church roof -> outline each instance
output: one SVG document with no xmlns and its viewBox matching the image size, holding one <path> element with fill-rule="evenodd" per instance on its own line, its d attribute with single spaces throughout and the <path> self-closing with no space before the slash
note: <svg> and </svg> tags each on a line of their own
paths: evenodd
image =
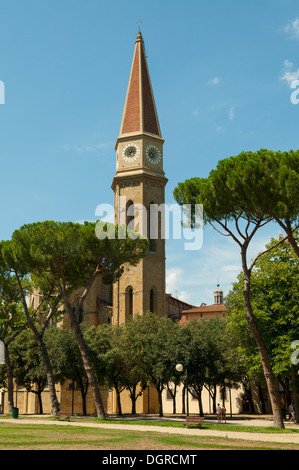
<svg viewBox="0 0 299 470">
<path fill-rule="evenodd" d="M 224 312 L 227 310 L 225 305 L 223 304 L 214 304 L 210 305 L 201 305 L 203 306 L 193 308 L 189 310 L 186 310 L 182 312 L 183 314 L 186 313 L 190 314 L 195 313 L 216 312 Z"/>
<path fill-rule="evenodd" d="M 155 104 L 147 62 L 144 47 L 144 43 L 141 32 L 138 33 L 135 43 L 135 48 L 126 98 L 121 125 L 119 137 L 129 134 L 135 133 L 147 133 L 155 135 L 161 138 L 161 133 Z"/>
<path fill-rule="evenodd" d="M 209 305 L 203 304 L 199 307 L 197 307 L 182 311 L 181 314 L 182 314 L 181 318 L 178 323 L 179 325 L 183 325 L 187 323 L 193 318 L 197 319 L 198 321 L 198 314 L 199 314 L 204 318 L 210 318 L 216 316 L 220 314 L 225 314 L 227 310 L 225 305 L 223 304 L 215 304 Z"/>
</svg>

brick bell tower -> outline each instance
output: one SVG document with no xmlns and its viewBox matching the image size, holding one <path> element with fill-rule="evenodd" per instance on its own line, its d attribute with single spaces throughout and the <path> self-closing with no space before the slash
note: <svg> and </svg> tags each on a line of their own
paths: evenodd
<svg viewBox="0 0 299 470">
<path fill-rule="evenodd" d="M 165 187 L 167 180 L 164 175 L 163 166 L 163 140 L 160 129 L 144 47 L 144 43 L 141 32 L 138 32 L 122 119 L 120 129 L 115 148 L 116 152 L 116 172 L 112 185 L 114 193 L 115 224 L 126 223 L 130 229 L 135 230 L 148 238 L 150 242 L 150 247 L 146 256 L 134 267 L 126 266 L 122 277 L 114 284 L 113 297 L 113 323 L 121 325 L 136 314 L 141 314 L 149 310 L 161 316 L 165 315 L 165 241 L 161 236 L 161 215 L 157 220 L 157 236 L 150 237 L 150 224 L 154 223 L 150 217 L 150 208 L 152 204 L 165 204 Z"/>
</svg>

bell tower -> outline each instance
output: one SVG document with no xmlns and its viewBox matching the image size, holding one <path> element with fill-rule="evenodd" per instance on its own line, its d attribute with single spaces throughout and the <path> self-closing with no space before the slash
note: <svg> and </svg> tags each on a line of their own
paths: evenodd
<svg viewBox="0 0 299 470">
<path fill-rule="evenodd" d="M 113 301 L 113 324 L 123 324 L 132 316 L 150 310 L 161 316 L 165 315 L 165 241 L 162 236 L 162 228 L 163 218 L 158 210 L 154 213 L 157 217 L 150 216 L 153 205 L 159 206 L 165 202 L 165 186 L 167 182 L 163 169 L 163 147 L 164 141 L 162 137 L 144 48 L 144 43 L 141 32 L 138 33 L 135 43 L 135 48 L 120 130 L 116 143 L 116 173 L 113 180 L 115 224 L 127 224 L 129 229 L 133 229 L 150 239 L 150 246 L 147 254 L 136 267 L 125 266 L 124 272 L 120 279 L 114 284 Z M 156 230 L 152 230 L 154 223 Z"/>
</svg>

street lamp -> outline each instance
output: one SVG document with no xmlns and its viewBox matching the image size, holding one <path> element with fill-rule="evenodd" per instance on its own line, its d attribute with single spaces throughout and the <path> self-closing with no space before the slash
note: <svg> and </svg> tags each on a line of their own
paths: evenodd
<svg viewBox="0 0 299 470">
<path fill-rule="evenodd" d="M 186 356 L 185 363 L 186 376 L 185 380 L 186 396 L 187 412 L 187 416 L 189 416 L 189 407 L 188 390 L 188 383 L 187 362 L 187 358 Z M 184 369 L 184 365 L 180 363 L 177 363 L 175 367 L 178 372 L 182 372 Z"/>
<path fill-rule="evenodd" d="M 184 368 L 182 364 L 180 363 L 176 365 L 176 369 L 178 372 L 182 372 Z"/>
<path fill-rule="evenodd" d="M 224 382 L 226 387 L 227 386 L 229 389 L 230 405 L 230 415 L 232 418 L 232 407 L 231 392 L 231 384 L 229 379 L 225 379 Z"/>
</svg>

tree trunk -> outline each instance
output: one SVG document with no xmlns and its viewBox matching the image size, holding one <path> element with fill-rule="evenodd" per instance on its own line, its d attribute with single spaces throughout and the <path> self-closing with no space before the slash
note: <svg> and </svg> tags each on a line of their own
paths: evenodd
<svg viewBox="0 0 299 470">
<path fill-rule="evenodd" d="M 175 386 L 174 391 L 172 395 L 173 403 L 173 414 L 176 414 L 176 398 L 177 386 L 175 383 Z"/>
<path fill-rule="evenodd" d="M 131 410 L 131 414 L 134 415 L 136 414 L 136 398 L 135 396 L 131 396 L 132 407 Z"/>
<path fill-rule="evenodd" d="M 285 223 L 273 214 L 271 214 L 279 225 L 281 226 L 287 235 L 288 236 L 287 240 L 293 249 L 298 258 L 299 256 L 299 247 L 296 240 L 293 235 L 292 225 L 289 219 L 287 219 L 286 218 Z"/>
<path fill-rule="evenodd" d="M 82 404 L 82 412 L 85 417 L 87 414 L 86 396 L 86 395 L 84 391 L 82 392 L 81 390 Z"/>
<path fill-rule="evenodd" d="M 290 221 L 287 218 L 286 223 L 287 228 L 286 232 L 288 236 L 288 241 L 293 249 L 298 258 L 299 256 L 299 247 L 295 238 L 294 238 L 292 229 Z"/>
<path fill-rule="evenodd" d="M 13 376 L 11 364 L 7 347 L 5 344 L 5 360 L 7 372 L 7 377 L 8 397 L 8 406 L 9 414 L 12 414 L 13 409 L 14 405 L 13 392 Z"/>
<path fill-rule="evenodd" d="M 298 258 L 299 256 L 299 248 L 294 237 L 291 235 L 289 235 L 288 240 L 294 251 L 297 256 Z"/>
<path fill-rule="evenodd" d="M 79 381 L 80 390 L 81 394 L 82 402 L 82 412 L 85 417 L 87 414 L 86 397 L 88 387 L 85 389 L 84 385 L 82 381 Z M 73 393 L 74 391 L 74 381 L 73 383 Z M 72 411 L 73 413 L 73 408 Z"/>
<path fill-rule="evenodd" d="M 73 327 L 78 344 L 82 359 L 85 371 L 90 385 L 94 400 L 96 409 L 97 417 L 104 419 L 106 418 L 101 396 L 98 384 L 93 370 L 87 350 L 81 330 L 79 325 L 74 317 L 74 314 L 71 308 L 68 308 L 71 318 Z"/>
<path fill-rule="evenodd" d="M 182 394 L 182 414 L 186 414 L 185 396 L 186 392 L 186 387 L 184 383 Z"/>
<path fill-rule="evenodd" d="M 203 412 L 202 397 L 202 387 L 201 387 L 196 390 L 197 394 L 197 398 L 199 407 L 199 414 L 202 418 L 204 416 Z"/>
<path fill-rule="evenodd" d="M 292 385 L 293 399 L 295 411 L 295 419 L 297 424 L 299 424 L 299 403 L 298 394 L 297 379 L 296 374 L 297 372 L 294 365 L 292 365 Z"/>
<path fill-rule="evenodd" d="M 211 398 L 212 402 L 212 412 L 209 404 L 210 413 L 211 412 L 213 413 L 211 414 L 216 414 L 216 395 L 217 389 L 216 385 L 205 385 L 205 387 L 208 391 L 209 395 L 209 403 Z"/>
<path fill-rule="evenodd" d="M 42 396 L 42 390 L 39 390 L 37 394 L 38 395 L 39 407 L 39 414 L 41 414 L 42 416 L 43 412 Z"/>
<path fill-rule="evenodd" d="M 176 414 L 176 394 L 177 386 L 175 383 L 174 392 L 172 392 L 169 386 L 169 383 L 167 383 L 167 387 L 168 391 L 170 394 L 172 399 L 173 405 L 173 414 Z"/>
<path fill-rule="evenodd" d="M 213 412 L 213 414 L 216 414 L 216 398 L 217 388 L 215 384 L 214 387 L 214 391 L 212 395 Z"/>
<path fill-rule="evenodd" d="M 163 388 L 162 386 L 162 390 L 160 386 L 157 386 L 156 389 L 158 393 L 159 410 L 159 417 L 163 417 L 163 405 L 162 394 Z"/>
<path fill-rule="evenodd" d="M 118 416 L 122 416 L 122 412 L 121 399 L 121 395 L 119 390 L 118 387 L 114 387 L 117 395 L 117 402 L 118 412 Z"/>
<path fill-rule="evenodd" d="M 135 383 L 132 387 L 132 389 L 130 391 L 130 397 L 132 406 L 131 409 L 131 414 L 134 415 L 136 414 L 136 399 L 137 401 L 136 392 L 136 387 Z"/>
<path fill-rule="evenodd" d="M 216 396 L 214 396 L 213 399 L 213 414 L 216 414 L 217 407 L 216 404 Z"/>
<path fill-rule="evenodd" d="M 284 426 L 281 411 L 280 397 L 279 397 L 276 379 L 273 373 L 266 348 L 266 347 L 259 331 L 254 318 L 250 298 L 250 280 L 251 272 L 247 269 L 246 260 L 246 251 L 242 250 L 242 260 L 244 276 L 243 295 L 246 315 L 245 316 L 247 320 L 249 328 L 257 345 L 259 352 L 266 382 L 271 403 L 275 427 L 284 428 Z"/>
<path fill-rule="evenodd" d="M 52 413 L 55 417 L 59 411 L 60 407 L 57 397 L 55 387 L 55 383 L 53 377 L 53 373 L 52 368 L 47 352 L 45 345 L 42 340 L 42 336 L 36 329 L 29 312 L 25 294 L 19 277 L 16 273 L 16 277 L 17 277 L 24 310 L 26 314 L 28 324 L 35 336 L 37 343 L 42 359 L 46 372 L 47 377 L 51 403 Z"/>
<path fill-rule="evenodd" d="M 254 414 L 255 412 L 254 404 L 253 400 L 252 395 L 252 390 L 251 383 L 249 383 L 248 390 L 248 397 L 250 405 L 251 410 Z"/>
<path fill-rule="evenodd" d="M 87 295 L 95 279 L 96 275 L 94 272 L 90 277 L 78 304 L 74 312 L 68 297 L 62 286 L 61 286 L 56 277 L 55 272 L 52 272 L 55 282 L 60 293 L 64 301 L 65 306 L 70 316 L 73 329 L 77 340 L 80 353 L 82 358 L 83 364 L 93 396 L 96 410 L 97 417 L 103 419 L 107 418 L 106 417 L 100 391 L 92 366 L 85 343 L 80 327 L 77 321 L 77 314 L 82 306 L 83 302 Z"/>
<path fill-rule="evenodd" d="M 265 402 L 264 398 L 263 391 L 262 387 L 260 383 L 258 383 L 259 398 L 260 398 L 262 409 L 262 414 L 266 414 L 266 409 Z"/>
<path fill-rule="evenodd" d="M 49 357 L 44 343 L 38 332 L 30 320 L 29 324 L 35 336 L 44 365 L 46 371 L 48 386 L 50 394 L 51 406 L 51 411 L 54 417 L 56 416 L 60 409 L 60 405 L 57 398 L 54 379 L 53 372 Z"/>
</svg>

